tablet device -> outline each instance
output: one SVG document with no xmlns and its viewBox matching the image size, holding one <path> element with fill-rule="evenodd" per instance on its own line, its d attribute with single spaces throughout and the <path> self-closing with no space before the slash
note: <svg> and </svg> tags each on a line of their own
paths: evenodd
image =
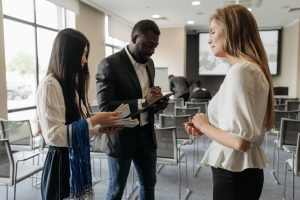
<svg viewBox="0 0 300 200">
<path fill-rule="evenodd" d="M 132 117 L 136 116 L 136 115 L 147 111 L 148 110 L 161 100 L 165 99 L 175 94 L 173 93 L 175 92 L 170 92 L 172 93 L 168 93 L 158 98 L 150 104 L 149 104 L 141 109 L 142 110 L 139 110 L 135 113 L 130 116 Z"/>
</svg>

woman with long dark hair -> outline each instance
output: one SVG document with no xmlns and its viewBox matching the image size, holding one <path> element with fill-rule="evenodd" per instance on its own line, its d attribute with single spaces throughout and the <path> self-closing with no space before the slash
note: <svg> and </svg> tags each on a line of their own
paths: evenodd
<svg viewBox="0 0 300 200">
<path fill-rule="evenodd" d="M 273 97 L 273 87 L 266 54 L 261 40 L 255 19 L 251 12 L 246 8 L 240 5 L 229 5 L 229 6 L 217 9 L 211 18 L 210 29 L 210 36 L 208 42 L 215 56 L 224 58 L 231 66 L 219 90 L 209 103 L 208 110 L 208 117 L 202 113 L 196 114 L 193 118 L 191 122 L 185 124 L 185 128 L 188 133 L 198 136 L 205 134 L 213 141 L 204 156 L 202 163 L 212 166 L 213 180 L 213 200 L 259 200 L 262 191 L 264 179 L 263 170 L 267 165 L 267 158 L 261 146 L 265 133 L 273 127 L 274 120 Z"/>
<path fill-rule="evenodd" d="M 41 186 L 42 200 L 60 200 L 71 197 L 75 199 L 79 199 L 84 198 L 91 199 L 93 195 L 91 182 L 90 157 L 89 151 L 90 149 L 89 138 L 104 132 L 109 133 L 117 132 L 122 127 L 114 125 L 120 113 L 116 112 L 100 112 L 92 116 L 88 102 L 89 69 L 87 63 L 90 45 L 88 39 L 79 31 L 72 29 L 64 29 L 58 33 L 54 41 L 48 69 L 46 77 L 40 82 L 37 92 L 37 111 L 43 137 L 46 143 L 50 146 L 46 158 L 42 175 Z"/>
</svg>

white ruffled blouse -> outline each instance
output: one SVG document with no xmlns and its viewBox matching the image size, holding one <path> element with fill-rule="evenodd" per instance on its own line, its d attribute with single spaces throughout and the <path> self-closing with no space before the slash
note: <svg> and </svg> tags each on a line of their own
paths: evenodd
<svg viewBox="0 0 300 200">
<path fill-rule="evenodd" d="M 244 153 L 225 146 L 214 141 L 213 141 L 202 159 L 202 163 L 218 168 L 222 168 L 231 171 L 238 172 L 248 168 L 263 168 L 267 166 L 267 158 L 261 146 L 264 138 L 265 130 L 263 124 L 266 111 L 269 91 L 269 85 L 266 78 L 260 68 L 256 64 L 246 61 L 244 62 L 235 64 L 231 66 L 219 90 L 209 103 L 208 110 L 208 114 L 209 122 L 214 126 L 222 130 L 227 131 L 250 142 L 250 148 Z"/>
</svg>

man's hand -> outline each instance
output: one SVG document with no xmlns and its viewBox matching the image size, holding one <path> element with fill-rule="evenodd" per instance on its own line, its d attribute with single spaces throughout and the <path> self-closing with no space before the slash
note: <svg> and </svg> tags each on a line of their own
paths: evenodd
<svg viewBox="0 0 300 200">
<path fill-rule="evenodd" d="M 147 103 L 146 105 L 153 103 L 155 100 L 162 96 L 161 89 L 159 86 L 155 86 L 155 87 L 150 88 L 149 87 L 148 92 L 144 98 L 145 98 Z"/>
</svg>

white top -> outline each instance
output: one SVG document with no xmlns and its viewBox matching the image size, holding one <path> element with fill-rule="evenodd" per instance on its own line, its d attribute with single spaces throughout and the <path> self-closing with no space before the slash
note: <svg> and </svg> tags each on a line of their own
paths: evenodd
<svg viewBox="0 0 300 200">
<path fill-rule="evenodd" d="M 146 64 L 142 64 L 135 61 L 131 54 L 130 54 L 127 46 L 125 46 L 125 50 L 134 68 L 139 80 L 142 92 L 143 97 L 145 97 L 147 94 L 148 90 L 150 86 L 150 83 L 146 68 Z M 144 113 L 140 113 L 140 125 L 143 126 L 147 124 L 148 124 L 148 112 L 142 112 Z M 138 109 L 142 109 L 141 100 L 143 99 L 138 99 Z"/>
<path fill-rule="evenodd" d="M 63 147 L 67 147 L 67 127 L 65 117 L 65 109 L 66 111 L 65 104 L 62 89 L 58 81 L 50 74 L 43 79 L 40 83 L 37 92 L 36 100 L 37 108 L 37 113 L 43 137 L 45 140 L 46 144 L 54 146 Z M 87 119 L 90 131 L 90 137 L 97 133 L 99 129 L 99 124 L 93 128 L 91 124 L 89 119 Z M 71 134 L 71 125 L 69 128 Z"/>
<path fill-rule="evenodd" d="M 269 85 L 262 71 L 256 64 L 246 61 L 245 62 L 234 64 L 229 70 L 219 90 L 209 103 L 208 110 L 208 114 L 209 122 L 214 126 L 222 130 L 227 131 L 250 142 L 250 148 L 244 153 L 230 148 L 213 141 L 202 159 L 202 163 L 216 167 L 236 172 L 249 168 L 263 168 L 267 166 L 267 159 L 265 153 L 261 147 L 264 138 L 265 130 L 263 126 L 264 117 L 266 112 L 269 89 Z"/>
</svg>

